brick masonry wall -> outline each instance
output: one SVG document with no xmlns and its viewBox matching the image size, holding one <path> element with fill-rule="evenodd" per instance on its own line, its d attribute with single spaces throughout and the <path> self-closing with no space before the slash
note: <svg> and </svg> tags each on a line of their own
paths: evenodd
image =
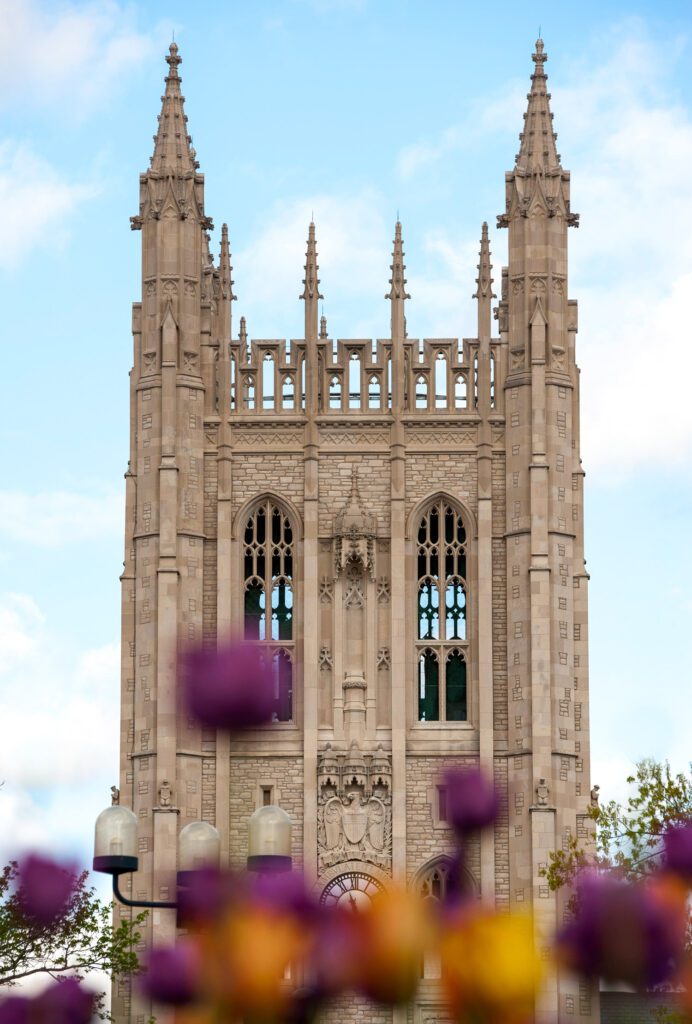
<svg viewBox="0 0 692 1024">
<path fill-rule="evenodd" d="M 409 881 L 429 860 L 441 855 L 453 853 L 454 842 L 451 830 L 443 825 L 436 826 L 431 801 L 434 797 L 441 770 L 477 764 L 477 757 L 425 756 L 410 756 L 407 760 L 407 832 L 407 872 Z M 480 886 L 480 844 L 474 839 L 467 850 L 467 866 L 477 885 Z"/>
<path fill-rule="evenodd" d="M 274 786 L 272 802 L 280 805 L 290 816 L 293 822 L 292 839 L 292 853 L 295 868 L 302 864 L 303 829 L 303 770 L 302 759 L 297 757 L 241 757 L 232 755 L 230 761 L 230 859 L 232 867 L 242 867 L 246 864 L 248 837 L 248 821 L 251 814 L 261 805 L 259 788 L 261 784 Z"/>
</svg>

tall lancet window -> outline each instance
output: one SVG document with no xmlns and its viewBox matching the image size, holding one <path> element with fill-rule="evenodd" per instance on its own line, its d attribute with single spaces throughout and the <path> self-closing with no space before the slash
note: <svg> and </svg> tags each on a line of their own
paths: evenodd
<svg viewBox="0 0 692 1024">
<path fill-rule="evenodd" d="M 416 657 L 418 669 L 418 718 L 420 722 L 441 721 L 455 722 L 467 720 L 467 668 L 468 646 L 467 611 L 467 538 L 462 516 L 447 500 L 437 499 L 427 509 L 419 521 L 417 540 L 417 606 Z"/>
<path fill-rule="evenodd" d="M 295 651 L 293 616 L 294 608 L 293 583 L 293 534 L 289 518 L 273 501 L 267 500 L 262 502 L 247 519 L 244 536 L 244 630 L 246 639 L 261 643 L 271 661 L 274 676 L 275 696 L 274 721 L 291 721 L 293 714 L 293 687 Z"/>
</svg>

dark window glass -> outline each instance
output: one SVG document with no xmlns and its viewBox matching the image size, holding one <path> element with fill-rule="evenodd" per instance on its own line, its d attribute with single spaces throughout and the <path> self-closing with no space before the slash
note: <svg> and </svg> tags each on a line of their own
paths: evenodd
<svg viewBox="0 0 692 1024">
<path fill-rule="evenodd" d="M 419 721 L 439 721 L 439 665 L 436 657 L 432 652 L 424 651 L 419 658 Z"/>
<path fill-rule="evenodd" d="M 257 581 L 251 581 L 246 587 L 245 593 L 244 612 L 245 638 L 253 640 L 266 640 L 266 611 L 265 596 L 263 584 Z"/>
<path fill-rule="evenodd" d="M 274 716 L 276 721 L 292 721 L 292 665 L 289 656 L 283 651 L 277 651 L 272 659 L 275 693 L 275 709 Z"/>
<path fill-rule="evenodd" d="M 446 664 L 446 720 L 451 721 L 465 721 L 467 717 L 466 663 L 460 653 L 454 652 L 449 657 Z"/>
</svg>

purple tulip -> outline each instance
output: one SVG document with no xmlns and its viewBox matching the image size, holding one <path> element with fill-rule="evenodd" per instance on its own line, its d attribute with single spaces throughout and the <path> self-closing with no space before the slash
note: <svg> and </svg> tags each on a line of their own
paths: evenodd
<svg viewBox="0 0 692 1024">
<path fill-rule="evenodd" d="M 315 899 L 306 887 L 304 878 L 299 872 L 286 872 L 274 874 L 257 874 L 251 889 L 251 898 L 253 902 L 266 905 L 282 912 L 292 913 L 307 923 L 313 920 L 319 912 L 319 907 Z"/>
<path fill-rule="evenodd" d="M 646 887 L 589 872 L 583 875 L 578 886 L 578 907 L 575 919 L 558 934 L 556 942 L 563 959 L 571 969 L 592 977 L 599 977 L 611 982 L 621 982 L 637 987 L 650 987 L 661 983 L 672 975 L 680 948 L 680 942 L 668 910 Z"/>
<path fill-rule="evenodd" d="M 48 987 L 33 1001 L 30 1019 L 32 1023 L 41 1024 L 90 1024 L 94 1009 L 94 995 L 80 984 L 77 978 L 67 978 Z"/>
<path fill-rule="evenodd" d="M 242 642 L 232 641 L 217 649 L 193 648 L 183 653 L 180 660 L 180 677 L 184 702 L 189 712 L 205 726 L 231 730 L 241 730 L 263 725 L 271 721 L 275 705 L 274 681 L 270 663 L 257 646 Z"/>
<path fill-rule="evenodd" d="M 3 999 L 0 1003 L 0 1024 L 29 1024 L 31 1009 L 31 1000 L 25 997 L 14 995 Z"/>
<path fill-rule="evenodd" d="M 692 822 L 688 821 L 671 827 L 667 831 L 664 838 L 665 858 L 666 867 L 672 873 L 677 875 L 686 882 L 692 885 Z"/>
<path fill-rule="evenodd" d="M 21 910 L 25 916 L 41 926 L 51 926 L 65 911 L 76 884 L 76 873 L 74 867 L 60 864 L 38 854 L 30 854 L 19 864 L 18 879 L 18 899 Z"/>
<path fill-rule="evenodd" d="M 456 833 L 461 837 L 492 824 L 498 812 L 498 798 L 493 781 L 478 769 L 474 768 L 450 769 L 443 775 L 443 782 L 446 788 L 446 798 L 447 820 Z"/>
<path fill-rule="evenodd" d="M 153 948 L 150 953 L 146 970 L 141 979 L 140 986 L 146 995 L 158 1002 L 174 1006 L 188 1005 L 195 1000 L 199 990 L 199 959 L 197 951 L 192 945 L 180 940 L 174 946 Z"/>
<path fill-rule="evenodd" d="M 222 872 L 218 868 L 204 867 L 179 874 L 178 903 L 178 925 L 182 927 L 213 921 L 223 914 L 226 908 L 234 902 L 243 897 L 246 885 L 244 879 L 229 872 Z"/>
</svg>

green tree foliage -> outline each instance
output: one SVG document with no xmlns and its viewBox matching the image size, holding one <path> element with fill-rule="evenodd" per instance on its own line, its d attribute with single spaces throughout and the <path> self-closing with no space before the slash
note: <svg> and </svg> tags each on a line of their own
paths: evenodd
<svg viewBox="0 0 692 1024">
<path fill-rule="evenodd" d="M 88 873 L 84 871 L 78 877 L 66 912 L 58 921 L 47 927 L 28 921 L 20 911 L 16 888 L 18 865 L 13 860 L 0 872 L 0 986 L 12 986 L 33 975 L 44 975 L 56 979 L 66 976 L 84 977 L 91 971 L 101 971 L 113 976 L 137 971 L 139 965 L 135 948 L 140 938 L 139 928 L 147 915 L 142 913 L 132 921 L 125 920 L 114 928 L 111 919 L 111 905 L 99 902 L 93 887 L 87 888 Z M 104 1008 L 105 997 L 102 993 L 97 1001 L 100 1019 L 111 1019 Z"/>
<path fill-rule="evenodd" d="M 637 763 L 635 774 L 626 779 L 633 789 L 625 806 L 613 801 L 604 805 L 592 807 L 589 812 L 594 824 L 591 844 L 586 847 L 573 837 L 564 849 L 550 853 L 548 866 L 544 874 L 552 891 L 571 882 L 578 871 L 588 864 L 611 870 L 632 881 L 641 879 L 660 866 L 662 854 L 662 836 L 668 826 L 692 818 L 692 764 L 688 773 L 672 774 L 669 763 L 646 759 Z"/>
</svg>

